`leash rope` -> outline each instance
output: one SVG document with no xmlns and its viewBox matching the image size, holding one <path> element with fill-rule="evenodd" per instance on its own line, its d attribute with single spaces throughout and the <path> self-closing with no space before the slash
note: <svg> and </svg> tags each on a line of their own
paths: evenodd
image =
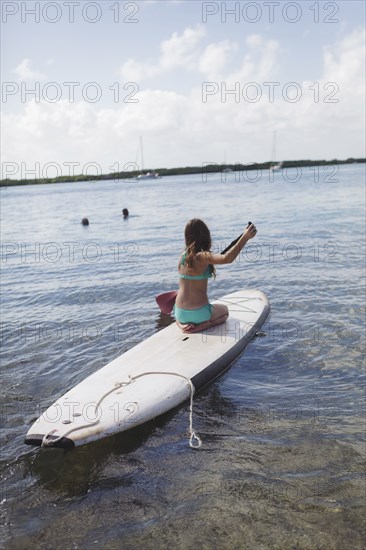
<svg viewBox="0 0 366 550">
<path fill-rule="evenodd" d="M 150 371 L 152 372 L 147 372 L 134 376 L 129 375 L 129 380 L 122 382 L 116 382 L 113 388 L 104 393 L 95 406 L 95 413 L 96 413 L 101 404 L 106 397 L 121 387 L 127 386 L 141 377 L 149 375 L 168 375 L 180 377 L 187 381 L 190 388 L 189 426 L 189 431 L 190 437 L 189 442 L 190 448 L 197 449 L 202 446 L 202 441 L 198 435 L 195 432 L 193 428 L 193 398 L 195 391 L 192 381 L 187 377 L 178 373 L 166 371 Z M 100 421 L 99 419 L 91 423 L 80 426 L 74 427 L 55 439 L 48 439 L 57 430 L 52 430 L 45 435 L 42 440 L 41 447 L 50 447 L 54 445 L 63 438 L 71 434 L 72 432 L 97 425 Z"/>
</svg>

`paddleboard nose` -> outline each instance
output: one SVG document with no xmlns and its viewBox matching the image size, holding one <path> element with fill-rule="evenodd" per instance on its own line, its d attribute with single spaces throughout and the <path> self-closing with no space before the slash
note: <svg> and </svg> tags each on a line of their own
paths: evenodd
<svg viewBox="0 0 366 550">
<path fill-rule="evenodd" d="M 69 438 L 65 437 L 59 438 L 51 435 L 47 439 L 48 443 L 47 446 L 52 447 L 62 448 L 66 448 L 70 449 L 75 447 L 75 443 Z M 25 444 L 36 446 L 42 446 L 43 438 L 44 440 L 44 435 L 38 434 L 30 434 L 25 437 Z M 57 440 L 53 445 L 52 440 Z"/>
</svg>

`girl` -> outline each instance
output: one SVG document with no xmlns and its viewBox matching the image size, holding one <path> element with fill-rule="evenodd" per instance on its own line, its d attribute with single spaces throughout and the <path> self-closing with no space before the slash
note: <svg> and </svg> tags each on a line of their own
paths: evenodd
<svg viewBox="0 0 366 550">
<path fill-rule="evenodd" d="M 211 245 L 211 238 L 209 229 L 201 219 L 191 219 L 185 227 L 185 237 L 186 249 L 180 258 L 178 268 L 180 286 L 173 311 L 177 324 L 186 333 L 192 333 L 209 328 L 224 322 L 229 314 L 227 306 L 223 304 L 211 305 L 208 300 L 207 287 L 208 279 L 215 275 L 215 265 L 232 263 L 248 241 L 256 235 L 257 231 L 255 226 L 251 224 L 245 229 L 243 234 L 237 242 L 224 254 L 214 254 L 210 251 Z"/>
</svg>

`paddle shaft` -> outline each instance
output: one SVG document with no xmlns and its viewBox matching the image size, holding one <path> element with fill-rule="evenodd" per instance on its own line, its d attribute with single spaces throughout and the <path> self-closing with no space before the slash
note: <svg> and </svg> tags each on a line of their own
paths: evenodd
<svg viewBox="0 0 366 550">
<path fill-rule="evenodd" d="M 235 239 L 222 251 L 221 250 L 221 254 L 224 254 L 230 250 L 230 248 L 234 246 L 239 240 L 243 234 L 241 234 Z"/>
<path fill-rule="evenodd" d="M 221 253 L 222 254 L 224 254 L 230 250 L 239 240 L 242 237 L 243 233 L 240 235 L 229 244 L 229 246 L 224 249 Z M 249 220 L 247 227 L 249 227 L 250 224 L 251 226 L 251 222 Z"/>
</svg>

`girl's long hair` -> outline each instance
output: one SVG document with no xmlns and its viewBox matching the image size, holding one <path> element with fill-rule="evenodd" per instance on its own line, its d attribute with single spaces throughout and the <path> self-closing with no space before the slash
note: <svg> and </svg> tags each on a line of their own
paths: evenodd
<svg viewBox="0 0 366 550">
<path fill-rule="evenodd" d="M 192 270 L 194 257 L 198 252 L 211 252 L 211 237 L 210 232 L 206 224 L 201 219 L 190 219 L 185 228 L 185 240 L 187 253 L 186 254 L 186 262 L 188 270 Z M 211 275 L 212 273 L 215 277 L 215 270 L 214 266 L 210 264 Z"/>
</svg>

